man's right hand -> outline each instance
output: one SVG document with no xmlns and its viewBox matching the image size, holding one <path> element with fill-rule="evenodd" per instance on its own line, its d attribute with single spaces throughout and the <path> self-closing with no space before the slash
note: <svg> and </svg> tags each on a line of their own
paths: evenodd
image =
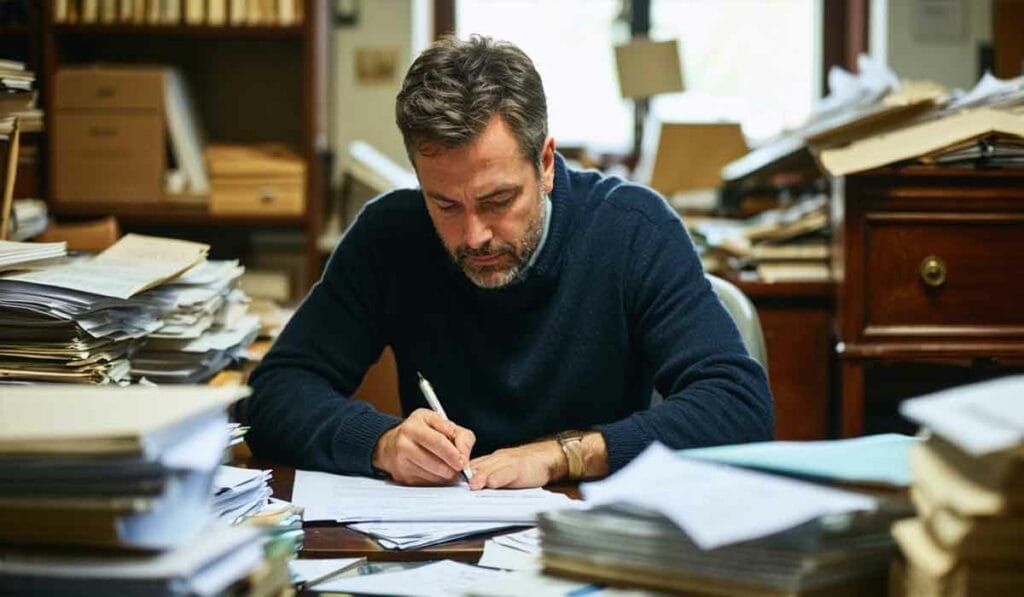
<svg viewBox="0 0 1024 597">
<path fill-rule="evenodd" d="M 457 425 L 430 410 L 421 408 L 414 411 L 400 424 L 382 434 L 374 448 L 372 456 L 373 466 L 386 472 L 398 483 L 406 485 L 442 485 L 454 482 L 464 466 L 468 464 L 475 437 L 472 431 Z"/>
</svg>

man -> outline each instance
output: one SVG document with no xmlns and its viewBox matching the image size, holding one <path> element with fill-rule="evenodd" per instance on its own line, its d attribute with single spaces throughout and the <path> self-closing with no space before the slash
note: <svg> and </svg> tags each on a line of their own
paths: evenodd
<svg viewBox="0 0 1024 597">
<path fill-rule="evenodd" d="M 771 439 L 772 403 L 762 368 L 746 353 L 737 330 L 703 276 L 699 260 L 679 219 L 655 192 L 619 179 L 568 169 L 547 132 L 546 102 L 540 78 L 528 57 L 513 45 L 475 36 L 466 42 L 447 37 L 424 52 L 411 66 L 397 99 L 396 118 L 422 189 L 393 191 L 369 203 L 342 239 L 319 280 L 251 379 L 255 391 L 248 403 L 249 439 L 255 453 L 302 467 L 352 474 L 384 474 L 405 485 L 453 483 L 464 466 L 472 468 L 471 487 L 536 487 L 558 479 L 598 477 L 619 469 L 655 440 L 676 448 Z M 386 345 L 395 351 L 405 420 L 379 413 L 366 403 L 349 398 Z M 416 382 L 418 371 L 431 382 L 451 421 L 429 410 Z M 651 408 L 653 388 L 666 398 Z"/>
</svg>

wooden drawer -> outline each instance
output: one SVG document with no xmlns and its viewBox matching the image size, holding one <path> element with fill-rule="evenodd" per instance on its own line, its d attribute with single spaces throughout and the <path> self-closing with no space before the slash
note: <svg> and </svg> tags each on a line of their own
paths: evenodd
<svg viewBox="0 0 1024 597">
<path fill-rule="evenodd" d="M 864 337 L 956 337 L 967 338 L 1024 337 L 1024 298 L 1018 291 L 1024 278 L 1024 214 L 1006 213 L 883 212 L 866 213 L 864 232 Z"/>
<path fill-rule="evenodd" d="M 289 179 L 277 179 L 213 180 L 210 201 L 210 212 L 216 214 L 251 215 L 300 215 L 304 213 L 305 201 L 304 179 L 299 176 Z"/>
</svg>

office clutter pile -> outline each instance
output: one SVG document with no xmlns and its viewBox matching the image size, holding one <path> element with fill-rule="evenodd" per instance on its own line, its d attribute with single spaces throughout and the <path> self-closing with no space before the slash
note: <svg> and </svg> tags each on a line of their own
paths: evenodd
<svg viewBox="0 0 1024 597">
<path fill-rule="evenodd" d="M 972 90 L 949 92 L 935 83 L 902 80 L 892 71 L 862 55 L 857 76 L 836 67 L 829 72 L 829 94 L 804 125 L 765 142 L 722 168 L 718 215 L 730 218 L 691 216 L 685 217 L 703 255 L 706 268 L 716 272 L 755 272 L 764 280 L 829 280 L 830 234 L 827 205 L 835 177 L 882 167 L 947 166 L 990 168 L 1024 165 L 1024 77 L 1004 81 L 986 74 Z"/>
<path fill-rule="evenodd" d="M 944 391 L 903 403 L 900 412 L 929 431 L 928 439 L 911 452 L 912 496 L 918 517 L 897 523 L 892 530 L 906 559 L 905 579 L 907 595 L 1024 595 L 1024 552 L 1020 549 L 1024 531 L 1024 401 L 1024 377 L 1017 376 Z"/>
<path fill-rule="evenodd" d="M 218 524 L 210 517 L 214 499 L 211 484 L 227 443 L 225 407 L 248 393 L 245 388 L 176 387 L 172 388 L 111 388 L 50 385 L 15 387 L 0 392 L 0 412 L 19 413 L 17 417 L 0 417 L 0 544 L 0 584 L 6 592 L 31 595 L 95 593 L 130 595 L 218 594 L 228 591 L 268 594 L 288 585 L 287 559 L 259 527 Z"/>
<path fill-rule="evenodd" d="M 805 592 L 881 588 L 895 548 L 888 526 L 905 511 L 899 504 L 863 494 L 682 457 L 656 443 L 614 477 L 581 487 L 589 509 L 546 512 L 539 516 L 543 567 L 546 572 L 596 582 L 674 592 L 696 591 L 705 594 L 799 594 Z"/>
<path fill-rule="evenodd" d="M 259 319 L 246 314 L 247 297 L 235 287 L 243 269 L 234 261 L 206 261 L 207 246 L 197 243 L 129 234 L 97 256 L 44 267 L 0 277 L 0 345 L 0 380 L 123 384 L 144 379 L 160 383 L 196 383 L 205 381 L 234 361 L 244 358 L 246 349 L 259 332 Z"/>
</svg>

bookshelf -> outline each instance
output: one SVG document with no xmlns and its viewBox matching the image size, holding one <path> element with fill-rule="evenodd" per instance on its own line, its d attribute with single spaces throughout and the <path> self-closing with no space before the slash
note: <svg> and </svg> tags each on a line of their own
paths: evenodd
<svg viewBox="0 0 1024 597">
<path fill-rule="evenodd" d="M 217 25 L 180 23 L 176 24 L 57 22 L 54 2 L 43 2 L 40 31 L 42 60 L 38 70 L 43 103 L 48 115 L 54 114 L 54 77 L 65 66 L 99 63 L 175 66 L 186 79 L 198 121 L 208 142 L 284 143 L 305 159 L 305 210 L 292 216 L 262 213 L 228 214 L 210 213 L 208 204 L 167 201 L 130 203 L 99 200 L 62 201 L 48 193 L 51 212 L 60 219 L 80 219 L 110 215 L 117 216 L 125 231 L 169 235 L 211 243 L 214 258 L 238 258 L 249 264 L 260 249 L 259 234 L 284 235 L 300 254 L 294 254 L 295 268 L 291 268 L 295 291 L 302 294 L 320 274 L 321 260 L 316 243 L 321 227 L 331 155 L 327 145 L 326 116 L 326 68 L 327 34 L 326 3 L 316 0 L 302 0 L 303 18 L 298 24 Z M 50 190 L 59 165 L 51 161 L 46 170 Z M 47 118 L 51 128 L 46 140 L 52 140 L 54 119 Z"/>
</svg>

